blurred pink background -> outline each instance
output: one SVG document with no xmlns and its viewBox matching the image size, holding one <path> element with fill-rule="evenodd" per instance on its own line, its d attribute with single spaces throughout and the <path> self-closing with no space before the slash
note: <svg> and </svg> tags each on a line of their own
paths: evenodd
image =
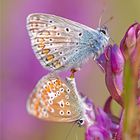
<svg viewBox="0 0 140 140">
<path fill-rule="evenodd" d="M 26 18 L 28 14 L 36 12 L 40 12 L 53 14 L 67 18 L 81 23 L 94 28 L 98 28 L 98 22 L 105 5 L 103 0 L 40 0 L 36 1 L 32 0 L 4 0 L 2 6 L 3 12 L 1 15 L 3 20 L 2 22 L 2 43 L 3 51 L 2 56 L 3 64 L 2 62 L 1 77 L 2 83 L 0 99 L 1 111 L 1 118 L 0 122 L 1 128 L 1 140 L 64 140 L 72 124 L 56 123 L 52 123 L 43 121 L 35 118 L 29 115 L 26 110 L 26 101 L 30 93 L 35 85 L 42 76 L 48 73 L 48 71 L 42 68 L 38 61 L 34 55 L 30 44 L 30 40 L 26 28 Z M 96 105 L 103 106 L 105 100 L 109 95 L 104 82 L 104 75 L 94 61 L 92 60 L 83 66 L 82 70 L 76 74 L 76 79 L 79 90 L 88 96 L 93 99 L 93 100 Z M 106 7 L 107 7 L 103 17 L 103 21 L 112 16 L 112 15 L 116 18 L 108 24 L 109 30 L 113 38 L 117 43 L 122 37 L 129 24 L 134 22 L 134 20 L 140 20 L 138 13 L 140 11 L 137 7 L 137 5 L 140 5 L 138 0 L 134 0 L 136 4 L 135 6 L 130 3 L 123 3 L 124 7 L 121 4 L 121 0 L 117 2 L 107 2 Z M 75 127 L 76 130 L 72 130 L 73 132 L 69 135 L 68 139 L 75 139 L 76 134 L 80 140 L 84 140 L 84 129 Z M 130 19 L 127 13 L 131 7 L 132 11 L 137 14 L 132 14 Z M 66 73 L 60 74 L 64 77 Z M 123 14 L 120 12 L 123 11 Z"/>
</svg>

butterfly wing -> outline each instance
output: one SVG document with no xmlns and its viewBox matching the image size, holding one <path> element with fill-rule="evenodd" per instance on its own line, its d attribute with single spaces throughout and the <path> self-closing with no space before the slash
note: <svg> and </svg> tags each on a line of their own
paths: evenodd
<svg viewBox="0 0 140 140">
<path fill-rule="evenodd" d="M 93 58 L 93 56 L 90 45 L 93 44 L 93 38 L 96 40 L 98 33 L 97 31 L 90 28 L 79 23 L 60 17 L 52 15 L 46 14 L 32 14 L 28 16 L 27 21 L 27 28 L 30 36 L 33 49 L 37 57 L 40 61 L 40 62 L 44 67 L 53 71 L 54 70 L 59 70 L 78 67 L 86 60 L 92 55 Z"/>
<path fill-rule="evenodd" d="M 38 118 L 39 118 L 50 121 L 61 122 L 72 122 L 77 120 L 82 117 L 83 114 L 82 107 L 80 100 L 76 92 L 78 91 L 70 84 L 65 82 L 64 82 L 57 76 L 53 74 L 52 74 L 45 76 L 40 80 L 31 94 L 27 102 L 27 109 L 29 113 Z"/>
</svg>

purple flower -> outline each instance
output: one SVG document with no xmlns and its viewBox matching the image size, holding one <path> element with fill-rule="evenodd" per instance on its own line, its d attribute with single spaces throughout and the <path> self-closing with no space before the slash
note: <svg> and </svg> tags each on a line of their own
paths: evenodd
<svg viewBox="0 0 140 140">
<path fill-rule="evenodd" d="M 87 97 L 81 93 L 80 94 L 80 95 L 82 99 L 85 104 L 86 109 L 85 112 L 85 116 L 86 120 L 85 118 L 85 125 L 84 123 L 85 127 L 89 127 L 90 125 L 94 123 L 95 119 L 95 106 L 92 100 Z"/>
<path fill-rule="evenodd" d="M 135 23 L 129 27 L 125 35 L 120 44 L 120 48 L 125 58 L 126 59 L 130 58 L 132 63 L 134 63 L 132 64 L 138 63 L 138 70 L 137 75 L 138 73 L 138 77 L 140 80 L 140 54 L 139 56 L 140 52 L 140 24 L 136 23 Z"/>
<path fill-rule="evenodd" d="M 95 116 L 96 120 L 95 118 L 95 123 L 88 127 L 86 131 L 86 140 L 111 140 L 113 138 L 114 130 L 117 130 L 118 129 L 118 125 L 114 124 L 113 123 L 106 113 L 100 108 L 96 108 L 95 111 L 96 115 Z"/>
<path fill-rule="evenodd" d="M 124 59 L 120 50 L 118 46 L 116 44 L 112 47 L 110 47 L 110 53 L 109 51 L 110 55 L 110 60 L 112 72 L 115 74 L 118 74 L 122 72 L 123 70 L 124 63 Z"/>
<path fill-rule="evenodd" d="M 97 61 L 102 68 L 103 70 L 104 68 L 105 76 L 105 81 L 108 89 L 113 99 L 117 101 L 119 104 L 123 106 L 123 101 L 122 103 L 121 95 L 123 88 L 123 70 L 124 62 L 124 58 L 121 52 L 119 47 L 115 44 L 112 46 L 113 45 L 108 46 L 104 53 L 97 59 Z"/>
<path fill-rule="evenodd" d="M 112 45 L 109 45 L 105 51 L 97 60 L 98 64 L 102 67 L 102 70 L 103 68 L 105 72 L 106 70 L 106 65 L 107 61 L 110 61 L 111 65 L 110 64 L 111 68 L 111 71 L 115 74 L 117 74 L 123 71 L 124 59 L 122 54 L 119 48 L 115 43 L 112 47 Z"/>
<path fill-rule="evenodd" d="M 125 60 L 129 57 L 130 57 L 132 63 L 137 65 L 137 70 L 136 74 L 138 79 L 140 79 L 140 39 L 140 24 L 136 23 L 134 23 L 134 24 L 130 26 L 120 44 L 120 49 L 115 43 L 112 47 L 112 45 L 108 46 L 104 53 L 97 59 L 97 62 L 105 72 L 105 79 L 107 87 L 113 99 L 117 101 L 119 104 L 123 106 L 123 102 L 121 96 L 121 95 L 123 91 L 123 72 Z M 138 87 L 137 91 L 138 93 L 140 92 L 140 88 Z"/>
<path fill-rule="evenodd" d="M 140 24 L 136 23 L 135 23 L 129 27 L 125 35 L 120 44 L 120 47 L 122 52 L 125 57 L 126 60 L 128 56 L 132 56 L 130 57 L 134 60 L 132 61 L 136 61 L 133 59 L 135 59 L 135 55 L 137 51 L 136 52 L 137 44 L 139 47 L 138 42 L 140 39 Z"/>
<path fill-rule="evenodd" d="M 111 95 L 106 102 L 104 109 L 104 112 L 102 109 L 94 107 L 95 115 L 95 122 L 87 128 L 86 133 L 86 140 L 110 140 L 113 138 L 119 140 L 121 140 L 123 135 L 122 131 L 123 129 L 124 115 L 124 107 L 126 107 L 126 105 L 124 105 L 122 94 L 124 91 L 125 86 L 124 85 L 124 77 L 125 79 L 124 72 L 126 61 L 129 59 L 131 63 L 133 71 L 133 74 L 131 78 L 136 81 L 137 81 L 136 85 L 136 89 L 137 99 L 136 99 L 138 109 L 140 106 L 140 86 L 139 82 L 140 78 L 140 24 L 136 23 L 130 26 L 121 42 L 119 48 L 116 44 L 112 45 L 109 45 L 104 52 L 97 60 L 97 62 L 105 73 L 105 79 L 106 85 L 110 94 Z M 116 100 L 123 108 L 122 107 L 122 112 L 119 118 L 113 115 L 111 111 L 111 103 L 112 99 Z"/>
<path fill-rule="evenodd" d="M 130 93 L 135 95 L 132 97 L 136 97 L 136 104 L 137 102 L 136 108 L 138 108 L 139 110 L 140 104 L 140 24 L 136 23 L 129 27 L 124 37 L 121 42 L 119 48 L 115 43 L 113 46 L 109 45 L 102 55 L 97 59 L 97 62 L 103 70 L 105 74 L 105 79 L 106 85 L 111 96 L 107 101 L 105 105 L 104 110 L 108 115 L 109 119 L 114 123 L 112 124 L 119 124 L 119 129 L 115 130 L 116 134 L 116 138 L 114 139 L 121 140 L 124 135 L 122 130 L 124 129 L 123 123 L 125 119 L 130 119 L 128 118 L 122 117 L 127 115 L 123 115 L 127 108 L 128 111 L 129 106 L 125 105 L 132 100 L 123 99 L 125 98 L 123 96 L 122 98 L 122 93 L 126 92 L 126 94 Z M 105 120 L 106 119 L 102 119 L 102 123 L 101 123 L 100 119 L 96 114 L 95 119 L 96 117 L 96 122 L 93 126 L 92 124 L 87 131 L 86 135 L 88 140 L 97 139 L 110 139 L 112 138 L 108 136 L 113 136 L 114 132 L 109 129 L 112 125 L 106 120 L 107 123 L 109 127 L 107 128 L 103 120 Z M 126 76 L 124 72 L 127 68 L 128 62 L 130 62 L 131 71 L 130 71 L 129 75 L 133 84 L 131 84 L 133 90 L 132 91 L 127 93 L 124 89 L 126 89 L 128 85 L 124 84 Z M 120 114 L 119 118 L 113 115 L 111 111 L 111 101 L 112 99 L 116 100 L 122 107 L 121 116 Z M 103 118 L 103 113 L 100 117 L 102 116 Z M 137 120 L 134 121 L 137 122 Z M 101 125 L 96 125 L 99 124 Z"/>
<path fill-rule="evenodd" d="M 140 88 L 139 84 L 140 76 L 140 24 L 136 23 L 135 23 L 129 27 L 125 35 L 120 44 L 120 47 L 122 52 L 124 56 L 126 61 L 129 59 L 130 59 L 131 65 L 133 68 L 133 77 L 134 77 L 136 81 L 136 86 L 138 82 L 137 93 L 136 93 L 139 97 L 140 95 Z"/>
<path fill-rule="evenodd" d="M 86 115 L 85 113 L 86 118 L 85 123 L 86 130 L 85 137 L 86 135 L 86 140 L 111 140 L 111 138 L 113 138 L 119 127 L 117 123 L 115 123 L 112 121 L 112 117 L 108 116 L 108 114 L 104 112 L 101 108 L 96 107 L 91 100 L 91 99 L 88 98 L 81 94 L 80 94 L 84 102 L 87 106 Z"/>
<path fill-rule="evenodd" d="M 92 101 L 92 100 L 86 97 L 85 100 L 86 105 L 87 105 L 90 110 L 86 110 L 86 114 L 91 121 L 92 123 L 95 119 L 95 111 L 94 113 L 95 107 Z M 88 124 L 87 125 L 88 127 Z"/>
</svg>

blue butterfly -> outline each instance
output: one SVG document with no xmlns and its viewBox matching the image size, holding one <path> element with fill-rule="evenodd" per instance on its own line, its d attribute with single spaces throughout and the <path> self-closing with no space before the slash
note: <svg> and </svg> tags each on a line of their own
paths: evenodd
<svg viewBox="0 0 140 140">
<path fill-rule="evenodd" d="M 109 36 L 106 27 L 98 28 L 95 30 L 79 23 L 60 17 L 53 15 L 38 13 L 36 14 L 32 14 L 27 17 L 27 29 L 29 33 L 31 40 L 32 47 L 36 56 L 42 65 L 49 70 L 58 72 L 61 71 L 71 69 L 79 69 L 83 63 L 85 63 L 88 59 L 93 58 L 95 59 L 100 56 L 103 52 L 109 41 Z"/>
</svg>

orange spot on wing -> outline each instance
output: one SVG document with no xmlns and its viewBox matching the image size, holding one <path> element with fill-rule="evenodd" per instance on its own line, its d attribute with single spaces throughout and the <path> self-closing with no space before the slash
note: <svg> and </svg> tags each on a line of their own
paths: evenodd
<svg viewBox="0 0 140 140">
<path fill-rule="evenodd" d="M 50 49 L 43 49 L 42 52 L 44 54 L 48 54 L 50 51 Z"/>
<path fill-rule="evenodd" d="M 38 38 L 38 42 L 42 43 L 46 40 L 44 38 Z"/>
<path fill-rule="evenodd" d="M 53 109 L 49 106 L 47 106 L 48 113 L 49 112 L 53 111 L 51 110 Z"/>
<path fill-rule="evenodd" d="M 43 89 L 44 94 L 46 94 L 51 91 L 49 86 L 46 86 L 44 90 Z"/>
<path fill-rule="evenodd" d="M 58 79 L 56 81 L 56 85 L 61 85 L 62 82 Z"/>
<path fill-rule="evenodd" d="M 45 46 L 45 44 L 39 44 L 38 47 L 40 48 L 44 48 Z"/>
<path fill-rule="evenodd" d="M 50 54 L 48 56 L 47 54 L 46 60 L 49 61 L 53 59 L 54 57 L 54 55 Z"/>
<path fill-rule="evenodd" d="M 44 38 L 40 38 L 37 40 L 39 43 L 38 47 L 40 48 L 44 48 L 45 46 L 45 42 L 44 44 L 45 40 Z"/>
<path fill-rule="evenodd" d="M 39 101 L 35 101 L 37 102 L 34 104 L 34 110 L 35 108 L 36 112 L 39 106 Z"/>
<path fill-rule="evenodd" d="M 42 94 L 42 96 L 41 96 L 43 100 L 44 101 L 45 101 L 47 97 L 46 94 Z"/>
<path fill-rule="evenodd" d="M 56 68 L 59 68 L 61 65 L 60 61 L 58 60 L 57 60 L 51 64 Z"/>
<path fill-rule="evenodd" d="M 52 84 L 49 85 L 50 89 L 54 89 L 54 84 L 50 83 Z"/>
</svg>

